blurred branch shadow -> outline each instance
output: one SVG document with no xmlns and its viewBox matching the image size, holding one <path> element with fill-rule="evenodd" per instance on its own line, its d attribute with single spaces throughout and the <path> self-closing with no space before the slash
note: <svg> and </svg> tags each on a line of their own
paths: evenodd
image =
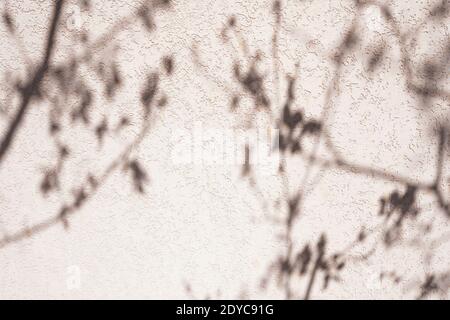
<svg viewBox="0 0 450 320">
<path fill-rule="evenodd" d="M 300 278 L 307 277 L 306 285 L 302 298 L 311 299 L 319 275 L 323 278 L 323 291 L 327 288 L 331 280 L 340 281 L 340 274 L 349 262 L 366 261 L 378 251 L 382 243 L 386 249 L 400 242 L 404 221 L 416 219 L 420 212 L 417 203 L 418 194 L 426 194 L 433 197 L 437 206 L 448 220 L 450 216 L 450 206 L 448 198 L 441 186 L 448 150 L 450 131 L 447 125 L 441 124 L 437 131 L 436 142 L 437 148 L 435 176 L 432 182 L 422 182 L 414 178 L 397 174 L 381 168 L 372 167 L 350 161 L 335 147 L 327 122 L 333 106 L 341 94 L 339 89 L 345 59 L 348 54 L 354 51 L 362 36 L 359 29 L 362 23 L 362 13 L 369 6 L 375 7 L 382 15 L 400 49 L 402 77 L 409 94 L 420 99 L 422 104 L 430 108 L 436 99 L 448 104 L 450 100 L 449 92 L 442 88 L 450 62 L 450 41 L 445 47 L 441 56 L 425 62 L 423 66 L 413 64 L 410 47 L 420 30 L 428 21 L 448 18 L 449 6 L 447 1 L 439 1 L 419 23 L 405 31 L 395 18 L 391 6 L 375 1 L 354 0 L 355 10 L 348 30 L 332 55 L 334 71 L 326 91 L 321 115 L 315 119 L 307 118 L 305 111 L 295 109 L 296 92 L 294 88 L 298 74 L 297 70 L 291 75 L 285 74 L 287 91 L 283 95 L 280 91 L 280 70 L 278 66 L 279 54 L 279 35 L 283 22 L 283 1 L 274 0 L 272 6 L 273 32 L 270 57 L 273 71 L 271 88 L 257 66 L 263 62 L 259 53 L 252 53 L 239 26 L 236 16 L 231 16 L 220 33 L 224 43 L 234 53 L 235 61 L 232 72 L 234 80 L 240 85 L 240 92 L 235 92 L 229 84 L 223 83 L 205 68 L 197 47 L 193 48 L 194 61 L 202 75 L 214 86 L 225 89 L 225 94 L 230 95 L 230 112 L 240 114 L 240 101 L 248 97 L 253 100 L 254 113 L 265 112 L 280 131 L 279 146 L 281 157 L 279 172 L 283 186 L 286 211 L 284 222 L 285 251 L 271 266 L 261 282 L 261 288 L 265 289 L 273 273 L 278 274 L 278 284 L 288 300 L 300 295 L 292 289 L 292 283 Z M 338 170 L 345 173 L 393 183 L 402 187 L 380 198 L 380 210 L 378 216 L 383 219 L 374 229 L 368 230 L 363 226 L 348 247 L 339 252 L 327 252 L 328 237 L 325 232 L 321 234 L 316 244 L 308 243 L 298 250 L 294 249 L 293 227 L 301 215 L 301 206 L 307 195 L 305 191 L 313 173 L 313 168 Z M 424 298 L 434 291 L 446 295 L 450 288 L 446 274 L 440 275 L 429 274 L 424 277 L 425 282 L 415 286 L 420 293 L 417 297 Z M 288 175 L 285 160 L 289 157 L 301 157 L 305 163 L 304 177 L 293 179 L 300 181 L 299 187 L 293 192 L 289 188 L 293 177 Z M 366 70 L 370 74 L 375 73 L 387 54 L 387 47 L 382 43 L 374 47 L 367 60 Z M 369 238 L 375 239 L 374 244 L 365 254 L 355 257 L 351 251 L 360 244 L 367 242 Z M 249 179 L 251 188 L 257 189 L 257 178 L 253 175 L 251 166 L 246 163 L 243 169 L 245 179 Z M 325 157 L 319 156 L 319 147 L 323 142 L 329 155 Z M 306 140 L 312 138 L 312 148 L 305 148 Z M 265 208 L 267 199 L 259 199 Z M 287 97 L 284 102 L 279 101 L 281 96 Z M 394 284 L 399 284 L 399 279 L 395 278 Z M 240 61 L 247 62 L 246 66 L 241 65 Z"/>
<path fill-rule="evenodd" d="M 54 167 L 45 171 L 40 187 L 41 194 L 45 196 L 62 188 L 60 180 L 60 176 L 65 169 L 65 162 L 72 156 L 71 149 L 61 134 L 66 130 L 76 135 L 78 129 L 75 125 L 81 122 L 82 130 L 91 131 L 93 139 L 97 140 L 100 151 L 108 132 L 108 139 L 115 138 L 123 129 L 132 124 L 129 115 L 123 112 L 115 126 L 105 114 L 100 122 L 93 123 L 92 114 L 95 110 L 95 99 L 103 95 L 111 103 L 125 80 L 116 61 L 110 61 L 110 51 L 101 51 L 108 47 L 113 37 L 132 23 L 142 23 L 145 32 L 152 33 L 155 29 L 154 13 L 159 10 L 169 10 L 173 4 L 168 0 L 146 0 L 131 14 L 118 20 L 104 34 L 94 41 L 89 42 L 90 34 L 83 30 L 78 41 L 85 48 L 81 55 L 71 54 L 67 61 L 57 64 L 52 61 L 57 43 L 57 38 L 62 25 L 61 20 L 67 0 L 58 0 L 54 2 L 53 11 L 49 24 L 43 58 L 37 67 L 29 68 L 29 57 L 24 55 L 23 60 L 30 72 L 28 79 L 24 81 L 17 80 L 15 92 L 21 99 L 16 112 L 10 120 L 0 145 L 0 165 L 4 162 L 6 156 L 13 145 L 18 132 L 29 110 L 35 102 L 43 102 L 49 106 L 48 130 L 54 145 L 58 151 Z M 140 94 L 141 109 L 140 118 L 141 125 L 136 136 L 123 146 L 117 158 L 110 160 L 106 167 L 95 174 L 88 172 L 80 186 L 65 186 L 66 189 L 74 189 L 72 199 L 61 204 L 55 215 L 31 226 L 26 226 L 10 234 L 5 234 L 0 239 L 0 248 L 33 236 L 46 230 L 55 224 L 62 223 L 65 228 L 69 228 L 69 217 L 81 209 L 86 202 L 92 198 L 110 176 L 119 169 L 130 177 L 135 191 L 141 194 L 145 193 L 145 186 L 149 181 L 148 173 L 136 156 L 136 152 L 140 144 L 149 133 L 155 112 L 164 108 L 169 101 L 159 81 L 165 77 L 170 77 L 174 68 L 173 56 L 164 56 L 157 70 L 151 71 L 143 81 Z M 16 31 L 15 21 L 9 11 L 6 2 L 3 17 L 3 22 L 10 35 L 18 46 L 22 47 L 22 42 Z M 102 84 L 103 90 L 98 91 L 90 87 L 80 70 L 83 65 L 93 70 Z M 81 4 L 86 10 L 90 10 L 90 1 L 83 0 Z M 70 107 L 69 101 L 73 101 L 74 107 Z M 70 125 L 63 125 L 68 119 Z M 95 59 L 96 54 L 101 56 Z"/>
</svg>

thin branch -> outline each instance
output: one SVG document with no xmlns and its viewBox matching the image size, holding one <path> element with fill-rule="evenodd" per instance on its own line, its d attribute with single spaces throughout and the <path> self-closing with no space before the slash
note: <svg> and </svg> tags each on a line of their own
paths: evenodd
<svg viewBox="0 0 450 320">
<path fill-rule="evenodd" d="M 47 39 L 44 56 L 40 65 L 33 76 L 21 91 L 22 98 L 20 106 L 7 131 L 0 144 L 0 165 L 3 160 L 18 130 L 20 125 L 24 119 L 26 112 L 29 108 L 32 97 L 38 92 L 40 84 L 48 69 L 50 60 L 53 54 L 56 38 L 56 33 L 62 11 L 64 0 L 58 0 L 55 4 L 49 32 Z"/>
<path fill-rule="evenodd" d="M 8 245 L 25 239 L 40 233 L 61 222 L 62 222 L 66 228 L 68 225 L 67 217 L 77 212 L 88 200 L 92 199 L 102 184 L 104 184 L 108 177 L 125 162 L 127 161 L 130 155 L 141 143 L 150 129 L 150 123 L 149 119 L 144 119 L 144 124 L 139 134 L 125 149 L 116 159 L 112 161 L 104 171 L 95 178 L 89 175 L 85 180 L 86 184 L 91 185 L 90 193 L 84 193 L 84 189 L 82 187 L 82 196 L 77 195 L 70 204 L 65 203 L 62 205 L 54 216 L 37 223 L 30 227 L 25 227 L 10 235 L 6 235 L 2 238 L 0 238 L 0 249 Z"/>
</svg>

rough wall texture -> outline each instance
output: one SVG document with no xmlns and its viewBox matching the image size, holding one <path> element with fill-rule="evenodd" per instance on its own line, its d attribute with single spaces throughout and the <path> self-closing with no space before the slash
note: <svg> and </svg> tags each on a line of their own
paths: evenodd
<svg viewBox="0 0 450 320">
<path fill-rule="evenodd" d="M 449 10 L 447 0 L 387 1 L 316 0 L 294 1 L 186 1 L 70 1 L 64 1 L 57 24 L 52 54 L 38 85 L 33 87 L 25 114 L 0 162 L 0 298 L 362 298 L 446 298 L 450 284 L 449 173 Z M 1 79 L 0 132 L 4 140 L 44 59 L 56 1 L 3 1 L 0 58 Z M 200 142 L 204 155 L 186 162 L 176 158 L 181 141 L 192 145 L 197 127 L 224 132 L 228 130 L 280 132 L 279 167 L 259 170 L 260 164 L 244 160 L 255 150 L 242 148 L 243 163 L 205 162 L 218 140 Z"/>
</svg>

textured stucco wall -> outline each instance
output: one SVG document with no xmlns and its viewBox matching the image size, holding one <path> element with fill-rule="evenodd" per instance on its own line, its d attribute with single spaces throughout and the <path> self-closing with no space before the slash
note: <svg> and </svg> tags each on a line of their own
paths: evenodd
<svg viewBox="0 0 450 320">
<path fill-rule="evenodd" d="M 401 51 L 391 29 L 376 6 L 367 6 L 359 10 L 351 0 L 282 1 L 281 25 L 277 38 L 277 55 L 274 68 L 272 43 L 275 20 L 272 10 L 273 1 L 174 0 L 170 9 L 157 11 L 154 17 L 155 29 L 149 32 L 134 12 L 143 1 L 92 1 L 89 11 L 73 0 L 65 3 L 52 64 L 63 63 L 85 49 L 76 38 L 86 29 L 93 40 L 106 34 L 106 41 L 97 49 L 104 60 L 114 57 L 122 73 L 122 85 L 112 100 L 98 95 L 94 103 L 94 123 L 106 115 L 114 123 L 122 113 L 130 116 L 133 124 L 118 135 L 108 134 L 101 148 L 91 132 L 78 124 L 65 131 L 61 139 L 71 148 L 71 159 L 65 164 L 61 190 L 44 197 L 39 190 L 43 170 L 54 162 L 56 151 L 48 132 L 48 100 L 34 101 L 0 169 L 0 236 L 4 237 L 53 216 L 63 202 L 71 197 L 87 172 L 100 172 L 137 133 L 141 117 L 140 89 L 148 72 L 161 68 L 161 58 L 170 54 L 174 60 L 174 73 L 160 79 L 169 104 L 153 113 L 149 133 L 133 153 L 148 171 L 149 181 L 144 194 L 136 193 L 129 178 L 120 168 L 114 171 L 86 204 L 70 217 L 68 229 L 58 223 L 44 231 L 0 248 L 0 298 L 286 298 L 285 288 L 277 285 L 277 274 L 267 272 L 289 246 L 284 238 L 288 199 L 301 185 L 304 192 L 300 216 L 296 218 L 290 234 L 294 252 L 310 242 L 313 247 L 322 233 L 326 233 L 328 252 L 346 250 L 364 225 L 365 230 L 377 229 L 384 218 L 379 218 L 380 197 L 388 195 L 397 188 L 404 192 L 405 184 L 335 168 L 314 167 L 306 182 L 302 179 L 308 166 L 304 158 L 293 155 L 287 158 L 288 194 L 284 178 L 276 172 L 255 174 L 253 182 L 243 176 L 241 165 L 180 164 L 173 160 L 174 134 L 181 128 L 191 133 L 196 124 L 215 129 L 245 128 L 252 123 L 263 129 L 275 128 L 276 122 L 263 111 L 254 111 L 251 98 L 242 94 L 242 104 L 236 112 L 230 112 L 230 95 L 243 91 L 233 76 L 233 65 L 242 49 L 237 40 L 230 46 L 220 35 L 232 15 L 236 18 L 236 25 L 252 57 L 259 51 L 261 70 L 275 117 L 281 113 L 287 85 L 286 74 L 297 75 L 295 109 L 302 110 L 307 118 L 320 120 L 336 67 L 333 56 L 349 29 L 358 10 L 358 43 L 345 57 L 326 120 L 327 131 L 337 149 L 349 162 L 406 177 L 414 182 L 432 183 L 436 173 L 438 143 L 436 139 L 437 128 L 448 122 L 449 97 L 435 97 L 426 102 L 406 88 Z M 322 288 L 322 275 L 317 279 L 311 298 L 415 298 L 428 274 L 443 275 L 443 291 L 430 297 L 445 297 L 449 283 L 449 221 L 431 193 L 418 193 L 417 204 L 421 211 L 417 219 L 406 219 L 398 242 L 388 248 L 375 236 L 353 247 L 339 280 L 331 282 L 326 290 Z M 18 78 L 25 79 L 41 57 L 54 1 L 6 1 L 4 5 L 16 22 L 16 34 L 24 45 L 23 51 L 4 25 L 0 26 L 1 107 L 0 132 L 4 133 L 20 101 L 11 84 Z M 400 1 L 378 1 L 387 4 L 402 30 L 412 29 L 417 35 L 411 56 L 415 67 L 431 59 L 442 59 L 449 47 L 448 17 L 428 19 L 418 31 L 414 29 L 440 1 Z M 387 49 L 376 71 L 368 72 L 367 63 L 372 51 L 381 44 Z M 449 158 L 445 150 L 440 186 L 446 202 L 449 197 Z M 303 298 L 309 277 L 292 277 L 292 298 Z M 79 71 L 91 86 L 101 91 L 102 83 L 88 67 Z M 447 62 L 439 87 L 449 91 Z M 108 33 L 119 19 L 127 20 L 131 13 L 131 22 L 117 28 L 117 32 Z M 397 282 L 379 276 L 393 271 L 402 278 Z M 322 145 L 317 154 L 329 157 Z M 273 75 L 274 69 L 279 69 L 279 84 Z M 260 283 L 268 277 L 266 289 Z M 365 260 L 359 259 L 367 253 L 371 256 Z M 240 53 L 241 64 L 247 63 Z"/>
</svg>

